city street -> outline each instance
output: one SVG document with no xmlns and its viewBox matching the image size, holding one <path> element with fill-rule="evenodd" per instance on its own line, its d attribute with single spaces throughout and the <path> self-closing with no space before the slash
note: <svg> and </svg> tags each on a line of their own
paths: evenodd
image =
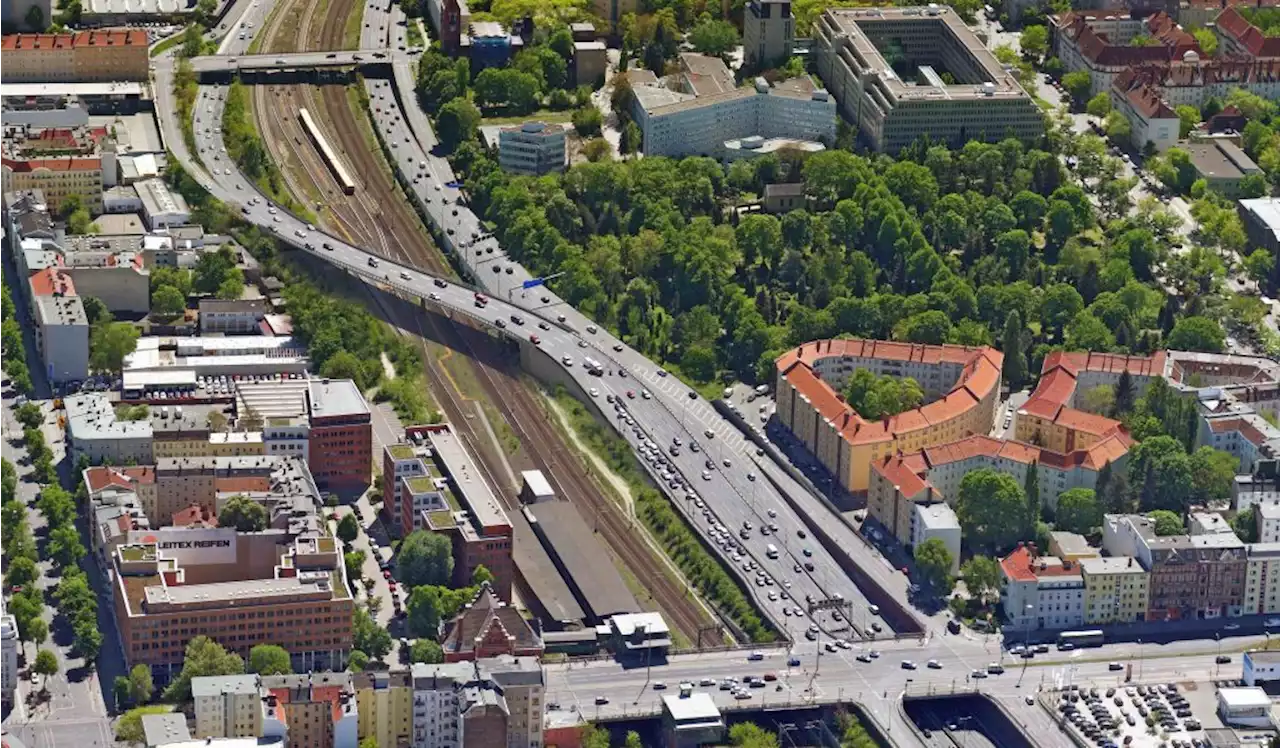
<svg viewBox="0 0 1280 748">
<path fill-rule="evenodd" d="M 49 561 L 40 561 L 41 587 L 45 589 L 45 618 L 50 630 L 50 639 L 39 647 L 30 642 L 23 643 L 23 671 L 35 660 L 37 649 L 49 649 L 58 658 L 59 672 L 44 683 L 44 679 L 20 678 L 12 712 L 4 717 L 3 726 L 29 745 L 44 748 L 110 744 L 111 734 L 106 699 L 110 698 L 110 687 L 102 687 L 102 680 L 109 684 L 119 674 L 123 674 L 123 663 L 108 602 L 99 596 L 99 625 L 102 631 L 102 649 L 97 670 L 72 653 L 72 631 L 60 620 L 55 622 L 56 604 L 48 592 L 58 584 Z M 27 520 L 39 546 L 44 546 L 46 530 L 45 519 L 34 507 L 40 488 L 32 479 L 32 469 L 27 463 L 27 451 L 22 439 L 22 428 L 14 414 L 18 394 L 6 386 L 0 394 L 0 456 L 12 463 L 18 475 L 17 499 L 27 505 Z M 51 400 L 37 400 L 46 412 L 44 432 L 56 462 L 64 462 L 60 466 L 64 484 L 68 484 L 70 469 L 63 459 L 64 444 L 58 424 L 50 413 Z M 31 325 L 23 325 L 29 367 L 38 398 L 50 392 L 41 363 L 33 353 L 36 344 L 31 337 Z M 96 590 L 102 589 L 96 567 L 86 558 L 83 566 Z M 14 271 L 11 266 L 4 272 L 13 294 Z M 45 688 L 48 696 L 28 702 L 28 696 Z"/>
</svg>

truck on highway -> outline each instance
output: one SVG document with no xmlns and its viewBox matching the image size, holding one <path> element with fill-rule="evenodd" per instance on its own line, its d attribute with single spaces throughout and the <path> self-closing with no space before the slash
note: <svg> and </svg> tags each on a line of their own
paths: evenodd
<svg viewBox="0 0 1280 748">
<path fill-rule="evenodd" d="M 1084 647 L 1099 647 L 1104 643 L 1104 632 L 1100 630 L 1083 630 L 1081 631 L 1068 631 L 1060 634 L 1057 642 L 1059 650 L 1071 650 Z"/>
<path fill-rule="evenodd" d="M 779 555 L 778 550 L 774 544 L 768 544 L 766 550 L 766 554 L 768 558 L 773 559 L 777 559 Z"/>
</svg>

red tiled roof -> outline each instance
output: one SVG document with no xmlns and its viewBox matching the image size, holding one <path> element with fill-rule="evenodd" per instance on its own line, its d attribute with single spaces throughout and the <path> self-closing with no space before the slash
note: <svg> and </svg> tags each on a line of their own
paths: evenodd
<svg viewBox="0 0 1280 748">
<path fill-rule="evenodd" d="M 109 486 L 114 486 L 126 489 L 132 489 L 135 484 L 152 484 L 155 480 L 154 469 L 148 466 L 126 467 L 120 468 L 103 466 L 89 467 L 84 472 L 87 490 L 92 493 L 103 490 Z"/>
<path fill-rule="evenodd" d="M 999 562 L 1006 576 L 1014 581 L 1029 582 L 1046 577 L 1080 575 L 1079 565 L 1064 560 L 1060 564 L 1046 564 L 1042 568 L 1029 545 L 1021 545 Z"/>
<path fill-rule="evenodd" d="M 1215 21 L 1217 28 L 1235 40 L 1255 57 L 1280 57 L 1280 37 L 1267 37 L 1260 29 L 1253 25 L 1234 7 L 1229 7 L 1220 14 Z"/>
<path fill-rule="evenodd" d="M 1057 417 L 1056 423 L 1072 430 L 1098 436 L 1104 435 L 1119 426 L 1119 422 L 1106 417 L 1071 408 L 1064 408 Z"/>
<path fill-rule="evenodd" d="M 1241 436 L 1257 446 L 1261 446 L 1266 440 L 1266 436 L 1247 420 L 1240 418 L 1214 419 L 1209 421 L 1209 428 L 1215 433 L 1224 433 L 1232 431 L 1239 431 Z"/>
<path fill-rule="evenodd" d="M 858 339 L 812 341 L 782 354 L 776 363 L 780 378 L 785 378 L 822 418 L 832 424 L 848 442 L 861 444 L 888 441 L 898 436 L 949 421 L 975 406 L 980 399 L 999 386 L 1003 355 L 994 349 L 948 345 L 929 345 Z M 860 417 L 812 368 L 817 361 L 832 357 L 867 358 L 929 364 L 951 363 L 965 366 L 955 386 L 949 394 L 922 407 L 873 422 Z"/>
<path fill-rule="evenodd" d="M 872 469 L 896 487 L 904 496 L 913 497 L 930 488 L 929 483 L 918 474 L 917 470 L 912 468 L 901 456 L 892 456 L 872 462 Z"/>
<path fill-rule="evenodd" d="M 261 493 L 270 491 L 270 482 L 267 477 L 259 476 L 218 477 L 215 481 L 215 491 L 221 493 Z"/>
<path fill-rule="evenodd" d="M 217 527 L 217 516 L 212 512 L 207 512 L 200 504 L 193 504 L 188 507 L 173 514 L 171 524 L 177 527 L 186 527 L 197 524 L 202 524 L 209 527 Z"/>
<path fill-rule="evenodd" d="M 67 157 L 27 159 L 16 159 L 5 157 L 0 162 L 5 167 L 16 173 L 27 173 L 40 170 L 57 171 L 97 171 L 102 169 L 102 162 L 100 158 L 93 158 L 66 156 Z"/>
<path fill-rule="evenodd" d="M 107 29 L 63 34 L 12 34 L 3 36 L 1 49 L 5 51 L 71 49 L 84 46 L 91 47 L 122 46 L 148 46 L 148 38 L 145 31 L 134 29 Z"/>
<path fill-rule="evenodd" d="M 341 687 L 335 686 L 313 686 L 311 690 L 311 698 L 313 703 L 323 702 L 327 702 L 331 705 L 332 711 L 332 717 L 335 722 L 341 719 L 342 713 L 340 698 L 342 691 Z"/>
<path fill-rule="evenodd" d="M 30 276 L 29 281 L 33 295 L 39 296 L 48 296 L 59 295 L 69 297 L 76 296 L 76 291 L 71 276 L 59 268 L 51 266 L 43 269 Z"/>
</svg>

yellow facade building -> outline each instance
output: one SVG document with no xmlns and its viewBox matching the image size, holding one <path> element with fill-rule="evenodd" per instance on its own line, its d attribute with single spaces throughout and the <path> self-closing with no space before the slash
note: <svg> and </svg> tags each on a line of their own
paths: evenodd
<svg viewBox="0 0 1280 748">
<path fill-rule="evenodd" d="M 408 671 L 378 671 L 357 673 L 353 677 L 353 684 L 356 690 L 358 717 L 358 738 L 362 741 L 372 737 L 380 748 L 399 748 L 411 745 L 412 735 L 412 698 L 413 694 L 411 676 Z"/>
<path fill-rule="evenodd" d="M 1129 623 L 1144 620 L 1149 603 L 1149 574 L 1138 561 L 1131 557 L 1080 558 L 1079 563 L 1085 586 L 1084 601 L 1084 622 L 1088 625 L 1099 625 L 1117 623 Z"/>
<path fill-rule="evenodd" d="M 149 76 L 148 36 L 142 29 L 104 29 L 61 34 L 12 34 L 3 36 L 3 82 L 84 82 L 147 81 Z"/>
<path fill-rule="evenodd" d="M 871 464 L 889 457 L 960 440 L 970 435 L 988 433 L 993 425 L 1000 392 L 1002 354 L 989 346 L 980 348 L 948 345 L 926 345 L 852 339 L 809 342 L 784 354 L 777 360 L 776 415 L 838 480 L 844 489 L 860 494 L 869 490 Z M 918 382 L 928 402 L 921 407 L 876 421 L 865 420 L 837 395 L 850 375 L 858 369 L 867 369 L 880 376 L 909 377 Z"/>
</svg>

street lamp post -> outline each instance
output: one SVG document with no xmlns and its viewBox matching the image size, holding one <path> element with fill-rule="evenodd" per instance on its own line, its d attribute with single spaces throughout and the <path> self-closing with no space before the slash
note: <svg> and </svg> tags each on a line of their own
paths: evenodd
<svg viewBox="0 0 1280 748">
<path fill-rule="evenodd" d="M 1031 613 L 1036 607 L 1032 604 L 1026 604 L 1024 607 L 1028 617 L 1024 639 L 1024 650 L 1022 656 L 1023 665 L 1021 670 L 1020 675 L 1015 687 L 1019 689 L 1026 672 L 1029 658 L 1026 655 L 1026 650 L 1029 646 L 1029 638 L 1032 625 L 1030 618 Z"/>
</svg>

